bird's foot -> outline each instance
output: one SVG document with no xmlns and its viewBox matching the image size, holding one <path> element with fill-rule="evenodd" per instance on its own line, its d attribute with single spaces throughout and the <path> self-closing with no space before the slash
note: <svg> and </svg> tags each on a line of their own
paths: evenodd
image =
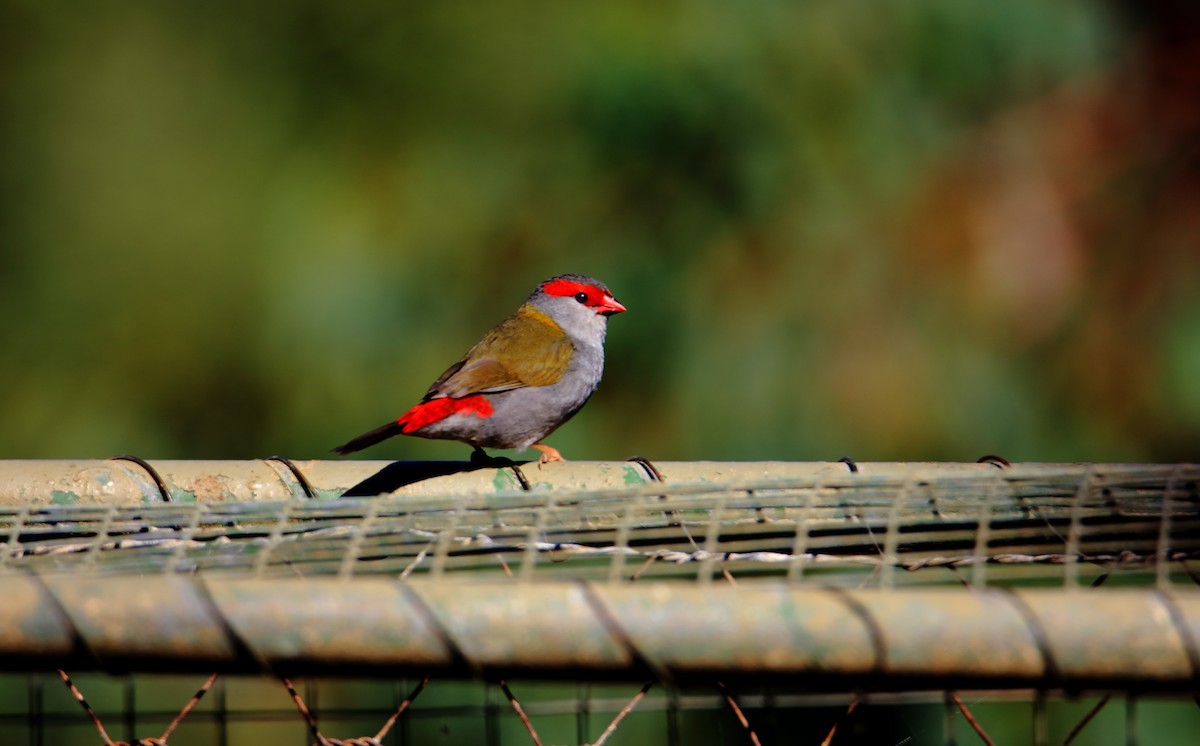
<svg viewBox="0 0 1200 746">
<path fill-rule="evenodd" d="M 470 457 L 470 462 L 475 465 L 486 465 L 491 464 L 494 460 L 494 458 L 490 456 L 479 446 L 475 446 L 474 450 Z"/>
<path fill-rule="evenodd" d="M 566 460 L 556 448 L 539 443 L 535 443 L 531 446 L 542 453 L 539 459 L 539 469 L 546 464 L 557 461 L 561 462 Z"/>
</svg>

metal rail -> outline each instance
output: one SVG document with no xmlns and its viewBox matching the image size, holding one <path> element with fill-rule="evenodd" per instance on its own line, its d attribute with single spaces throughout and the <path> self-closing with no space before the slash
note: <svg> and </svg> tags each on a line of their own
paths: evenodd
<svg viewBox="0 0 1200 746">
<path fill-rule="evenodd" d="M 1200 465 L 863 464 L 698 464 L 578 463 L 524 468 L 528 491 L 507 467 L 472 468 L 367 462 L 157 462 L 117 459 L 99 462 L 0 462 L 0 518 L 0 668 L 11 670 L 271 672 L 278 675 L 452 676 L 770 682 L 810 691 L 1012 688 L 1098 688 L 1171 692 L 1200 690 L 1200 591 L 1194 562 L 1200 558 Z M 396 495 L 332 499 L 384 477 L 401 483 L 415 471 L 442 475 L 396 486 Z"/>
<path fill-rule="evenodd" d="M 112 577 L 8 575 L 0 578 L 0 666 L 7 670 L 268 672 L 278 675 L 440 675 L 655 680 L 681 682 L 746 680 L 821 691 L 863 687 L 885 691 L 931 688 L 1118 688 L 1145 691 L 1195 690 L 1199 682 L 1200 591 L 1111 590 L 841 590 L 793 587 L 776 581 L 702 587 L 675 583 L 622 584 L 431 581 L 200 578 L 192 576 Z"/>
<path fill-rule="evenodd" d="M 0 460 L 0 505 L 91 504 L 276 501 L 297 498 L 333 499 L 351 491 L 361 496 L 389 493 L 416 496 L 502 493 L 521 489 L 521 483 L 511 467 L 460 461 L 415 462 L 294 460 L 282 458 L 230 461 L 145 460 L 128 455 L 108 459 L 86 460 Z M 656 465 L 669 483 L 762 483 L 774 480 L 837 479 L 852 473 L 847 464 L 839 462 L 700 462 L 661 462 Z M 533 491 L 593 490 L 620 488 L 657 481 L 655 475 L 640 462 L 571 462 L 538 467 L 536 463 L 518 462 Z M 880 463 L 855 464 L 861 476 L 924 479 L 953 474 L 986 476 L 998 470 L 991 463 Z M 1021 471 L 1061 474 L 1066 470 L 1081 474 L 1089 465 L 1020 464 Z"/>
</svg>

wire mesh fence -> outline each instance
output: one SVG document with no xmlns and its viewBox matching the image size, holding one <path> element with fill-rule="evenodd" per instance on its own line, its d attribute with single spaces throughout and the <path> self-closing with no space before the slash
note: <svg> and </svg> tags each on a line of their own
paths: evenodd
<svg viewBox="0 0 1200 746">
<path fill-rule="evenodd" d="M 781 575 L 795 583 L 816 572 L 824 584 L 858 585 L 867 573 L 879 587 L 946 580 L 912 572 L 927 567 L 967 568 L 973 585 L 1039 576 L 1078 585 L 1081 572 L 1152 573 L 1157 581 L 1177 580 L 1200 550 L 1195 467 L 1180 465 L 1010 469 L 893 472 L 878 476 L 849 473 L 820 477 L 676 483 L 653 482 L 609 489 L 542 490 L 368 498 L 38 505 L 0 505 L 0 536 L 6 536 L 0 565 L 48 572 L 84 568 L 103 573 L 204 571 L 256 575 L 443 575 L 515 569 L 522 577 L 619 580 L 640 568 L 639 579 L 683 577 L 705 583 L 730 567 L 752 576 Z"/>
<path fill-rule="evenodd" d="M 682 465 L 605 466 L 598 482 L 566 475 L 569 486 L 497 468 L 415 482 L 404 496 L 344 497 L 364 476 L 343 471 L 332 484 L 318 464 L 229 462 L 206 477 L 196 465 L 158 467 L 138 461 L 137 499 L 86 499 L 104 465 L 76 464 L 70 475 L 40 482 L 77 499 L 35 500 L 8 463 L 0 477 L 0 668 L 8 670 L 0 728 L 18 741 L 57 743 L 69 722 L 102 733 L 72 697 L 73 716 L 54 712 L 69 689 L 36 671 L 65 670 L 108 728 L 164 743 L 337 742 L 326 732 L 355 732 L 362 743 L 949 743 L 966 738 L 1026 743 L 1160 743 L 1199 731 L 1200 605 L 1194 562 L 1200 552 L 1200 467 L 1193 465 L 821 465 L 812 469 L 724 466 L 701 478 L 677 482 Z M 192 682 L 182 702 L 150 704 L 140 693 L 165 680 Z M 263 687 L 275 704 L 239 712 L 245 688 Z M 230 476 L 243 467 L 278 475 L 248 487 Z M 211 485 L 206 493 L 179 488 L 181 483 Z M 297 496 L 280 500 L 280 484 Z"/>
<path fill-rule="evenodd" d="M 818 694 L 762 687 L 738 690 L 734 698 L 760 743 L 839 744 L 983 743 L 955 701 L 956 697 L 993 743 L 1193 744 L 1200 720 L 1192 699 L 1104 692 L 1072 695 L 1026 691 L 955 692 L 926 691 L 894 694 Z M 282 683 L 261 678 L 222 676 L 168 736 L 174 746 L 209 744 L 318 743 Z M 469 743 L 474 744 L 534 743 L 499 684 L 433 680 L 377 742 L 387 744 Z M 714 688 L 656 686 L 617 724 L 607 744 L 752 744 L 751 737 L 721 693 Z M 74 675 L 113 742 L 156 738 L 166 731 L 206 677 Z M 628 684 L 570 684 L 521 681 L 508 684 L 543 744 L 596 743 L 642 688 Z M 103 743 L 95 726 L 55 673 L 0 677 L 0 688 L 8 704 L 0 714 L 0 733 L 8 744 Z M 348 681 L 320 679 L 293 682 L 295 690 L 317 716 L 318 726 L 327 743 L 376 737 L 420 680 Z"/>
</svg>

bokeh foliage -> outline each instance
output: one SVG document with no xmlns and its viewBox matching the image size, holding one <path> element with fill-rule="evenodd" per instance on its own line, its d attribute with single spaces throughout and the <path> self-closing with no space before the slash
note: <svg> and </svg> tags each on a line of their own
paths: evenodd
<svg viewBox="0 0 1200 746">
<path fill-rule="evenodd" d="M 80 457 L 129 452 L 152 458 L 313 456 L 400 413 L 483 331 L 513 309 L 542 277 L 570 270 L 603 277 L 631 311 L 610 324 L 608 376 L 592 404 L 551 440 L 572 458 L 801 459 L 969 459 L 993 451 L 1017 460 L 1196 460 L 1200 431 L 1200 70 L 1198 16 L 1189 3 L 922 0 L 918 2 L 282 3 L 1 0 L 0 36 L 0 346 L 0 456 Z M 368 452 L 374 458 L 461 458 L 466 447 L 404 440 Z"/>
</svg>

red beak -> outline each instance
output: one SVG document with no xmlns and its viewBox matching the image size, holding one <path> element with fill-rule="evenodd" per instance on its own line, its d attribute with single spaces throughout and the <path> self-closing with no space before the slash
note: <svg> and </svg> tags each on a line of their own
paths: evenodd
<svg viewBox="0 0 1200 746">
<path fill-rule="evenodd" d="M 605 295 L 600 302 L 595 308 L 596 312 L 608 316 L 627 311 L 626 307 L 610 295 Z"/>
</svg>

